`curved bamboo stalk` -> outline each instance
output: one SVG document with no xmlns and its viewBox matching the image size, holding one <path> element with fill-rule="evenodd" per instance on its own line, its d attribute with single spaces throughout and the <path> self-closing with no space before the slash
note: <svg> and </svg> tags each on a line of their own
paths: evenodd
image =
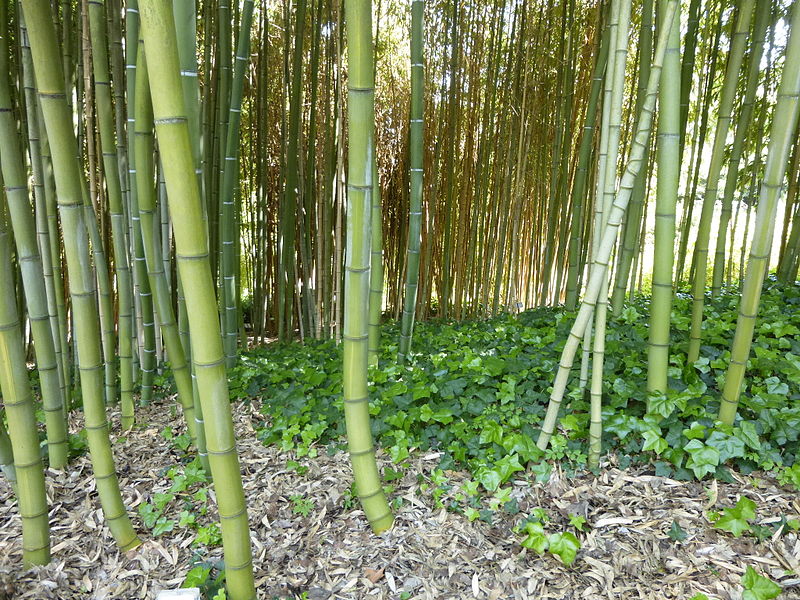
<svg viewBox="0 0 800 600">
<path fill-rule="evenodd" d="M 644 201 L 651 169 L 642 169 L 636 181 L 631 200 L 625 219 L 616 268 L 614 289 L 612 295 L 612 312 L 616 317 L 621 313 L 632 272 L 635 276 L 635 268 L 632 268 L 639 246 L 639 233 L 642 226 Z M 652 54 L 653 34 L 653 0 L 643 0 L 641 11 L 641 28 L 639 38 L 639 65 L 636 100 L 634 114 L 638 115 L 646 90 Z M 650 145 L 649 143 L 643 160 L 650 161 Z"/>
<path fill-rule="evenodd" d="M 608 26 L 604 27 L 593 73 L 590 93 L 578 156 L 578 161 L 573 188 L 573 198 L 574 206 L 570 234 L 567 285 L 565 307 L 568 311 L 575 310 L 578 300 L 580 275 L 585 265 L 580 261 L 581 241 L 584 224 L 584 211 L 589 205 L 587 193 L 590 164 L 594 142 L 594 134 L 597 118 L 597 106 L 608 61 L 609 41 Z"/>
<path fill-rule="evenodd" d="M 542 450 L 546 449 L 554 430 L 576 352 L 591 318 L 604 281 L 608 264 L 622 220 L 629 201 L 636 176 L 643 165 L 643 158 L 652 123 L 656 97 L 660 81 L 660 76 L 667 45 L 668 36 L 661 34 L 658 39 L 647 88 L 647 94 L 641 110 L 632 143 L 632 149 L 620 185 L 619 190 L 609 212 L 608 220 L 599 243 L 582 303 L 562 353 L 544 421 L 537 445 Z M 663 19 L 664 31 L 669 31 L 678 9 L 678 0 L 670 0 Z"/>
<path fill-rule="evenodd" d="M 616 192 L 623 94 L 624 90 L 625 70 L 628 48 L 631 0 L 617 0 L 616 35 L 611 47 L 610 57 L 613 61 L 613 68 L 606 73 L 606 81 L 611 90 L 607 95 L 609 103 L 607 154 L 602 188 L 598 187 L 595 215 L 596 239 L 598 244 L 609 218 L 609 213 L 613 205 Z M 592 351 L 593 358 L 590 391 L 590 416 L 588 464 L 592 467 L 598 466 L 601 450 L 602 424 L 601 420 L 605 345 L 605 335 L 608 306 L 609 273 L 607 267 L 600 292 L 596 302 L 593 346 Z M 615 18 L 615 6 L 612 2 L 611 16 L 612 37 Z"/>
</svg>

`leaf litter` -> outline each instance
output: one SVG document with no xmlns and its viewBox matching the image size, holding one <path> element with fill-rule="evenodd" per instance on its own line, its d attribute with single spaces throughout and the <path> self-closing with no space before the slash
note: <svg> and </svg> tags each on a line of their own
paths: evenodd
<svg viewBox="0 0 800 600">
<path fill-rule="evenodd" d="M 314 600 L 397 599 L 577 600 L 582 599 L 687 599 L 699 593 L 722 600 L 741 599 L 741 579 L 748 565 L 782 585 L 784 598 L 800 598 L 800 539 L 794 531 L 758 542 L 752 537 L 735 538 L 712 527 L 706 512 L 733 506 L 742 494 L 756 503 L 759 524 L 800 518 L 798 495 L 780 486 L 769 474 L 733 475 L 733 483 L 682 481 L 652 475 L 646 466 L 619 470 L 612 455 L 598 476 L 585 472 L 569 478 L 556 464 L 547 483 L 519 479 L 512 482 L 512 496 L 523 513 L 541 506 L 551 515 L 546 530 L 569 531 L 569 516 L 578 514 L 587 520 L 576 562 L 569 568 L 550 555 L 540 556 L 520 546 L 521 536 L 512 530 L 521 517 L 497 510 L 489 523 L 437 508 L 429 490 L 420 491 L 437 465 L 436 454 L 413 453 L 403 477 L 395 481 L 391 498 L 402 498 L 392 530 L 373 536 L 359 508 L 345 502 L 353 479 L 345 452 L 301 458 L 257 441 L 253 421 L 263 419 L 250 404 L 233 404 L 242 470 L 249 511 L 256 583 L 260 599 L 299 598 Z M 159 590 L 180 587 L 196 556 L 193 530 L 177 527 L 164 536 L 153 537 L 142 525 L 135 510 L 155 492 L 169 487 L 163 473 L 179 462 L 180 453 L 161 437 L 157 426 L 143 426 L 117 438 L 114 448 L 123 496 L 144 544 L 126 554 L 117 550 L 99 508 L 88 455 L 76 459 L 68 470 L 47 472 L 53 559 L 49 565 L 24 570 L 21 558 L 21 529 L 16 502 L 6 480 L 0 482 L 0 600 L 91 598 L 96 600 L 153 598 Z M 140 408 L 139 422 L 164 424 L 164 405 Z M 314 502 L 307 516 L 293 511 L 292 495 Z M 448 483 L 456 488 L 470 476 L 466 472 L 447 471 Z M 205 561 L 222 560 L 222 548 L 213 548 L 200 558 Z M 675 523 L 687 536 L 680 542 L 669 538 Z M 385 454 L 378 454 L 380 467 L 392 465 Z M 298 461 L 304 470 L 286 468 L 288 460 Z M 74 415 L 72 429 L 78 429 L 80 415 Z M 168 425 L 181 431 L 178 418 Z M 213 505 L 207 517 L 217 519 Z M 169 517 L 178 519 L 177 506 Z"/>
</svg>

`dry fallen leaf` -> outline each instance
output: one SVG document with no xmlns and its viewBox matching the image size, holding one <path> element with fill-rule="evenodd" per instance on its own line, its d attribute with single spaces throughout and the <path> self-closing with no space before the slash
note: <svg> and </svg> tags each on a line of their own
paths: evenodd
<svg viewBox="0 0 800 600">
<path fill-rule="evenodd" d="M 364 575 L 371 583 L 376 583 L 383 578 L 384 574 L 384 568 L 377 570 L 367 567 L 364 571 Z"/>
</svg>

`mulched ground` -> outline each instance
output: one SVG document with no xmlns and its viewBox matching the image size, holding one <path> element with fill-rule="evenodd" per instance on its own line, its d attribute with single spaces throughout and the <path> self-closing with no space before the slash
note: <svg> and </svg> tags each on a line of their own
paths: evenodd
<svg viewBox="0 0 800 600">
<path fill-rule="evenodd" d="M 769 476 L 736 476 L 737 483 L 681 482 L 646 474 L 644 469 L 622 471 L 609 464 L 598 478 L 588 474 L 569 479 L 556 469 L 547 484 L 515 481 L 513 494 L 523 512 L 542 506 L 554 516 L 549 531 L 565 530 L 569 514 L 583 514 L 592 529 L 580 536 L 583 546 L 573 567 L 565 567 L 551 556 L 541 557 L 519 546 L 520 537 L 511 531 L 516 517 L 506 516 L 489 524 L 437 509 L 429 494 L 420 493 L 419 474 L 426 480 L 437 464 L 436 455 L 417 453 L 404 479 L 393 482 L 403 501 L 392 530 L 378 537 L 370 533 L 360 510 L 342 508 L 352 478 L 345 453 L 298 460 L 309 469 L 302 475 L 285 467 L 290 455 L 257 442 L 252 424 L 260 418 L 252 408 L 237 404 L 235 414 L 248 501 L 259 599 L 306 597 L 312 600 L 357 599 L 486 599 L 688 599 L 699 592 L 724 600 L 741 599 L 740 577 L 748 564 L 784 586 L 783 598 L 800 598 L 800 540 L 794 532 L 759 544 L 752 538 L 735 539 L 710 527 L 705 511 L 732 506 L 742 493 L 756 502 L 761 523 L 781 517 L 800 518 L 797 495 L 779 487 Z M 192 535 L 178 528 L 158 538 L 148 537 L 136 515 L 133 520 L 146 543 L 125 555 L 117 551 L 101 516 L 88 456 L 80 458 L 68 473 L 51 471 L 48 476 L 54 561 L 48 566 L 24 571 L 21 566 L 20 524 L 10 487 L 0 479 L 0 599 L 153 598 L 158 590 L 180 586 L 193 560 Z M 177 454 L 159 435 L 167 411 L 163 405 L 141 410 L 139 420 L 159 425 L 135 430 L 114 446 L 124 496 L 131 513 L 153 493 L 170 487 L 162 473 L 177 462 Z M 307 518 L 293 512 L 290 495 L 301 494 L 315 503 Z M 674 518 L 689 535 L 678 544 L 666 536 Z M 464 479 L 464 473 L 448 473 L 454 483 Z M 221 550 L 215 550 L 207 559 L 221 559 Z M 170 517 L 176 519 L 181 508 L 176 505 Z"/>
</svg>

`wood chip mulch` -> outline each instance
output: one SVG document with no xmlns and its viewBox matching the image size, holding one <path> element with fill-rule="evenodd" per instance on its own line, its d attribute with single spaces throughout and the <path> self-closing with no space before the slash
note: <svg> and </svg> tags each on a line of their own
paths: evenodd
<svg viewBox="0 0 800 600">
<path fill-rule="evenodd" d="M 541 557 L 519 546 L 522 537 L 511 530 L 520 517 L 497 513 L 491 524 L 436 508 L 429 491 L 420 491 L 438 462 L 436 454 L 415 453 L 404 477 L 396 481 L 393 496 L 403 498 L 393 529 L 377 537 L 371 534 L 360 509 L 343 507 L 352 480 L 346 453 L 298 459 L 309 470 L 302 475 L 285 464 L 294 456 L 258 442 L 253 429 L 263 419 L 251 406 L 235 405 L 234 410 L 249 510 L 258 598 L 357 599 L 485 599 L 492 600 L 643 599 L 688 599 L 700 592 L 721 600 L 741 599 L 740 579 L 747 565 L 781 583 L 785 598 L 800 598 L 800 538 L 793 532 L 760 543 L 751 537 L 735 538 L 712 528 L 706 517 L 707 510 L 733 506 L 741 493 L 756 502 L 760 523 L 800 517 L 797 495 L 778 486 L 768 475 L 735 475 L 736 483 L 682 482 L 647 474 L 646 468 L 619 470 L 609 463 L 599 477 L 587 473 L 568 479 L 557 467 L 546 484 L 514 481 L 513 495 L 523 513 L 540 506 L 552 515 L 545 531 L 567 531 L 569 514 L 584 515 L 590 528 L 579 536 L 583 546 L 574 565 L 566 567 L 550 554 Z M 151 598 L 161 589 L 180 587 L 197 553 L 193 533 L 180 528 L 153 538 L 140 523 L 136 508 L 155 493 L 170 488 L 164 472 L 178 461 L 178 453 L 159 435 L 166 410 L 163 405 L 140 409 L 139 422 L 159 424 L 134 430 L 114 445 L 125 502 L 145 543 L 127 554 L 120 554 L 103 522 L 88 456 L 80 457 L 67 472 L 48 472 L 53 560 L 48 566 L 24 570 L 21 565 L 21 532 L 16 503 L 7 482 L 0 480 L 0 600 L 89 598 L 97 600 Z M 290 496 L 297 494 L 315 503 L 307 517 L 294 512 Z M 674 519 L 689 535 L 683 542 L 674 542 L 666 535 Z M 467 474 L 448 472 L 453 495 Z M 166 508 L 166 516 L 177 520 L 182 507 L 176 502 Z M 203 560 L 222 559 L 218 547 Z M 212 508 L 205 520 L 216 518 Z"/>
</svg>

